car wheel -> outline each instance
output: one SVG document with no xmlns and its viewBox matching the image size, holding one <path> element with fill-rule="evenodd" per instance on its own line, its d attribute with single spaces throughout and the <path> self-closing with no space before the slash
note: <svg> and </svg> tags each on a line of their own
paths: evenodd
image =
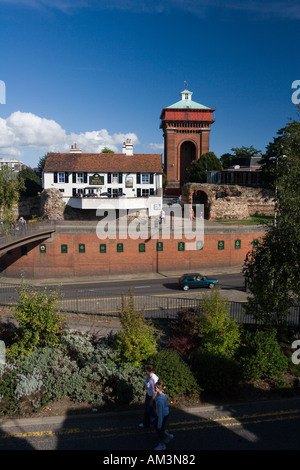
<svg viewBox="0 0 300 470">
<path fill-rule="evenodd" d="M 212 289 L 216 286 L 212 283 L 210 283 L 209 286 L 210 289 Z"/>
<path fill-rule="evenodd" d="M 186 284 L 183 288 L 184 291 L 188 291 L 189 290 L 189 286 L 187 285 Z"/>
</svg>

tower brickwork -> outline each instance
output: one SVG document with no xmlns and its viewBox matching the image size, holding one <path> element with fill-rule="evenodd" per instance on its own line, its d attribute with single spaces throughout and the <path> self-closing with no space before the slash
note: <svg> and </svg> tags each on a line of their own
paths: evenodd
<svg viewBox="0 0 300 470">
<path fill-rule="evenodd" d="M 161 122 L 160 126 L 163 131 L 164 143 L 164 163 L 168 184 L 167 189 L 177 189 L 182 187 L 188 180 L 187 168 L 193 160 L 199 159 L 201 155 L 209 151 L 209 144 L 210 128 L 214 121 L 213 116 L 214 110 L 191 100 L 192 93 L 186 89 L 180 93 L 181 100 L 174 104 L 163 109 L 160 116 Z"/>
</svg>

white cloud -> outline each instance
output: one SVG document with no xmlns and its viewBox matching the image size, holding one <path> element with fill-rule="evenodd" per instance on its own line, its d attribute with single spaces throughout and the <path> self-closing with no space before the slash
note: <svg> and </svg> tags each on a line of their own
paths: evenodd
<svg viewBox="0 0 300 470">
<path fill-rule="evenodd" d="M 154 150 L 163 150 L 164 148 L 164 143 L 149 143 L 149 147 L 153 149 Z"/>
<path fill-rule="evenodd" d="M 25 113 L 17 110 L 6 119 L 0 119 L 0 155 L 21 156 L 22 152 L 25 148 L 32 148 L 41 150 L 41 152 L 60 152 L 69 151 L 70 147 L 76 143 L 78 148 L 81 148 L 83 152 L 100 152 L 104 147 L 108 147 L 116 152 L 121 151 L 120 147 L 127 138 L 131 138 L 134 145 L 140 143 L 135 133 L 122 133 L 110 135 L 106 129 L 92 131 L 88 131 L 84 133 L 73 133 L 67 134 L 65 130 L 55 121 L 40 117 L 31 113 Z"/>
</svg>

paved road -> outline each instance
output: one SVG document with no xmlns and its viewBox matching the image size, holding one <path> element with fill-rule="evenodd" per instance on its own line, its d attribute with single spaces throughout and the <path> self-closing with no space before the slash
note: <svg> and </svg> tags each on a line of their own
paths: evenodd
<svg viewBox="0 0 300 470">
<path fill-rule="evenodd" d="M 178 277 L 165 277 L 153 278 L 147 277 L 140 279 L 134 279 L 92 282 L 88 281 L 79 283 L 75 282 L 65 283 L 61 285 L 61 291 L 64 295 L 66 299 L 73 298 L 78 292 L 87 298 L 91 298 L 96 296 L 105 297 L 113 297 L 128 293 L 130 288 L 135 295 L 178 295 L 187 297 L 193 295 L 200 295 L 207 291 L 207 289 L 195 289 L 185 292 L 178 288 Z M 212 275 L 211 278 L 218 279 L 220 288 L 226 296 L 236 294 L 239 298 L 244 300 L 245 296 L 244 285 L 244 276 L 240 273 L 235 273 L 231 274 L 226 274 Z"/>
<path fill-rule="evenodd" d="M 299 431 L 300 417 L 300 397 L 290 399 L 215 407 L 211 406 L 180 410 L 170 407 L 169 431 L 173 433 L 175 437 L 167 447 L 167 451 L 192 454 L 196 450 L 259 450 L 300 449 Z M 8 449 L 12 450 L 19 449 L 52 450 L 60 449 L 69 450 L 92 450 L 105 451 L 107 456 L 111 454 L 107 451 L 125 451 L 130 450 L 133 454 L 146 455 L 146 451 L 151 452 L 157 443 L 156 433 L 153 429 L 147 430 L 139 429 L 138 425 L 141 417 L 141 411 L 100 414 L 87 410 L 90 414 L 77 417 L 73 416 L 16 420 L 0 420 L 0 450 Z M 136 453 L 143 450 L 143 454 Z"/>
</svg>

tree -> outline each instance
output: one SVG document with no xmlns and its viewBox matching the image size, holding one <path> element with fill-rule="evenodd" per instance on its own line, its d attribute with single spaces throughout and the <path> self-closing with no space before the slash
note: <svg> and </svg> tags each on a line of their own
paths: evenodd
<svg viewBox="0 0 300 470">
<path fill-rule="evenodd" d="M 134 299 L 132 293 L 129 291 L 128 298 L 122 297 L 122 304 L 120 314 L 121 331 L 117 334 L 116 346 L 125 360 L 134 364 L 138 365 L 157 352 L 157 341 L 159 337 L 153 324 L 149 321 L 147 322 L 144 318 L 141 312 L 137 311 L 134 305 Z"/>
<path fill-rule="evenodd" d="M 49 293 L 45 289 L 42 292 L 34 289 L 23 283 L 20 288 L 19 301 L 16 307 L 14 316 L 17 321 L 19 326 L 14 339 L 13 343 L 8 350 L 8 356 L 18 358 L 25 355 L 29 355 L 31 351 L 39 347 L 58 347 L 60 344 L 60 337 L 64 329 L 64 320 L 59 311 L 57 311 L 56 306 L 58 299 L 58 293 L 54 291 Z"/>
<path fill-rule="evenodd" d="M 221 155 L 220 160 L 224 169 L 230 168 L 232 159 L 234 157 L 233 155 L 229 153 L 224 153 L 226 154 Z"/>
<path fill-rule="evenodd" d="M 38 192 L 42 190 L 41 178 L 39 177 L 35 171 L 30 168 L 24 168 L 19 172 L 18 177 L 22 179 L 24 182 L 25 187 L 24 190 L 21 190 L 21 196 L 29 197 L 31 196 L 35 196 Z"/>
<path fill-rule="evenodd" d="M 277 136 L 273 140 L 267 147 L 265 153 L 262 157 L 261 163 L 262 165 L 262 178 L 268 188 L 275 188 L 276 181 L 280 176 L 285 163 L 280 157 L 287 154 L 291 149 L 291 147 L 300 149 L 300 122 L 295 120 L 290 122 L 284 127 L 277 132 Z"/>
<path fill-rule="evenodd" d="M 206 182 L 207 177 L 206 172 L 209 171 L 220 171 L 222 168 L 222 164 L 220 160 L 216 156 L 213 152 L 207 152 L 202 155 L 198 160 L 193 160 L 187 169 L 187 172 L 189 176 L 189 181 L 192 182 L 202 183 Z"/>
<path fill-rule="evenodd" d="M 23 179 L 18 177 L 18 174 L 13 172 L 7 165 L 3 165 L 0 170 L 0 209 L 1 219 L 6 221 L 10 223 L 14 220 L 14 214 L 13 212 L 14 206 L 19 200 L 21 190 L 25 189 L 24 183 Z"/>
<path fill-rule="evenodd" d="M 39 159 L 38 168 L 38 169 L 40 176 L 41 176 L 44 170 L 44 168 L 46 161 L 47 155 L 45 155 Z"/>
<path fill-rule="evenodd" d="M 101 151 L 101 153 L 112 153 L 113 155 L 114 151 L 106 147 L 104 147 Z"/>
<path fill-rule="evenodd" d="M 256 155 L 261 153 L 261 150 L 259 150 L 255 149 L 252 145 L 249 147 L 247 147 L 243 146 L 239 148 L 231 148 L 231 150 L 236 154 L 233 156 L 237 157 L 241 157 L 250 156 Z"/>
<path fill-rule="evenodd" d="M 276 222 L 267 227 L 266 233 L 258 247 L 251 250 L 246 257 L 243 269 L 248 288 L 253 297 L 248 298 L 247 310 L 257 318 L 270 325 L 284 322 L 291 306 L 294 302 L 295 297 L 300 296 L 300 206 L 300 123 L 293 121 L 278 132 L 280 136 L 280 142 L 286 156 L 277 167 L 277 173 L 274 177 L 277 189 L 277 213 Z M 268 147 L 270 152 L 278 152 L 278 138 Z"/>
</svg>

